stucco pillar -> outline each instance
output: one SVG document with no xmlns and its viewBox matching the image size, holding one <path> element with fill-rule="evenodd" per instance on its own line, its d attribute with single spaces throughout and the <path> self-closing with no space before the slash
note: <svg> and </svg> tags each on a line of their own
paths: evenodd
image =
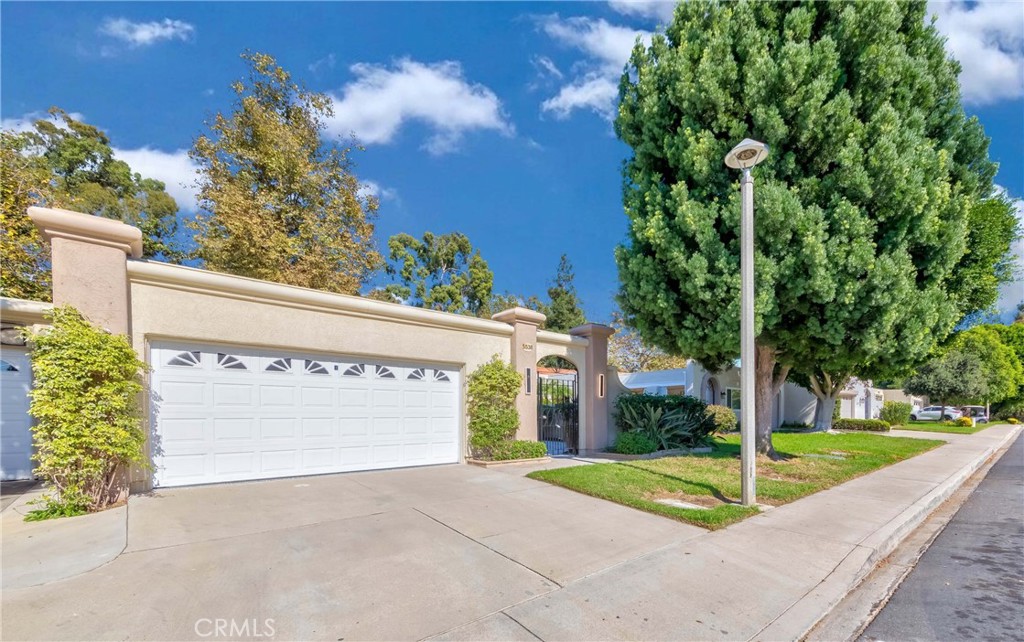
<svg viewBox="0 0 1024 642">
<path fill-rule="evenodd" d="M 611 445 L 610 441 L 612 437 L 609 428 L 608 360 L 608 339 L 615 331 L 610 327 L 598 324 L 588 324 L 570 329 L 570 335 L 588 338 L 589 344 L 585 353 L 585 366 L 583 370 L 586 374 L 586 380 L 581 380 L 579 384 L 580 405 L 586 410 L 580 415 L 587 418 L 586 425 L 581 427 L 586 436 L 583 442 L 587 451 L 601 451 Z"/>
<path fill-rule="evenodd" d="M 139 258 L 142 252 L 142 235 L 139 229 L 111 219 L 66 210 L 32 207 L 27 212 L 50 244 L 54 305 L 70 304 L 79 310 L 86 318 L 115 334 L 128 334 L 130 330 L 130 307 L 126 257 Z"/>
<path fill-rule="evenodd" d="M 520 424 L 516 439 L 536 441 L 538 437 L 538 425 L 536 389 L 537 370 L 536 341 L 538 326 L 546 320 L 546 316 L 536 311 L 520 307 L 516 307 L 493 315 L 492 319 L 506 323 L 513 327 L 513 334 L 511 338 L 511 359 L 513 367 L 523 376 L 523 382 L 516 400 L 516 405 L 520 420 Z"/>
</svg>

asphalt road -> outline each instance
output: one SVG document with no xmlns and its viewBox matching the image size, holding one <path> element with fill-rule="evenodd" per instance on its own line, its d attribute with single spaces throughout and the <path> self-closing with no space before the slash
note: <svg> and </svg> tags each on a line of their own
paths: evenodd
<svg viewBox="0 0 1024 642">
<path fill-rule="evenodd" d="M 929 548 L 880 613 L 859 638 L 867 641 L 939 640 L 1024 640 L 1024 437 L 1023 433 L 1004 454 Z"/>
</svg>

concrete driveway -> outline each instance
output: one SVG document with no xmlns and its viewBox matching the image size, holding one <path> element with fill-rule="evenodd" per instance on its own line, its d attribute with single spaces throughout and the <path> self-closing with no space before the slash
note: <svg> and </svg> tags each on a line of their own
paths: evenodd
<svg viewBox="0 0 1024 642">
<path fill-rule="evenodd" d="M 703 530 L 530 480 L 511 470 L 489 470 L 457 465 L 164 490 L 132 499 L 122 517 L 124 537 L 108 537 L 121 552 L 95 569 L 82 572 L 62 561 L 43 573 L 25 573 L 24 563 L 45 564 L 47 551 L 60 552 L 60 532 L 72 532 L 75 521 L 101 518 L 108 533 L 111 518 L 103 514 L 31 526 L 47 531 L 38 550 L 15 529 L 8 549 L 8 529 L 4 528 L 4 575 L 20 579 L 2 591 L 4 639 L 242 639 L 258 637 L 284 639 L 419 639 L 441 634 L 459 638 L 459 627 L 532 599 L 604 569 L 703 534 Z M 473 638 L 535 639 L 509 616 L 498 616 L 470 629 Z"/>
</svg>

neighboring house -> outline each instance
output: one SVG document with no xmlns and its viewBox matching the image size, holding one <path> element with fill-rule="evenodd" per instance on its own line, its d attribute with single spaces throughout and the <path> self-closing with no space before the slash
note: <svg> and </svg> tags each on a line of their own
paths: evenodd
<svg viewBox="0 0 1024 642">
<path fill-rule="evenodd" d="M 928 401 L 927 397 L 921 396 L 911 395 L 900 389 L 881 389 L 884 401 L 891 401 L 905 403 L 909 403 L 914 410 L 919 410 L 928 405 Z"/>
<path fill-rule="evenodd" d="M 731 408 L 740 417 L 742 410 L 740 395 L 740 366 L 732 367 L 717 373 L 710 373 L 694 360 L 690 360 L 686 368 L 635 373 L 620 373 L 619 377 L 624 387 L 635 393 L 662 394 L 684 394 L 699 398 L 707 403 L 721 405 Z M 785 423 L 812 424 L 814 420 L 815 398 L 811 393 L 793 383 L 786 383 L 777 395 L 773 411 L 773 429 Z"/>
<path fill-rule="evenodd" d="M 466 378 L 496 354 L 524 376 L 516 403 L 520 418 L 519 438 L 538 440 L 538 360 L 555 356 L 575 364 L 578 372 L 577 434 L 567 448 L 584 453 L 606 449 L 616 435 L 609 428 L 609 403 L 625 392 L 612 377 L 607 362 L 608 327 L 589 323 L 564 334 L 539 330 L 545 315 L 518 307 L 504 311 L 487 320 L 138 259 L 142 251 L 142 232 L 118 221 L 61 210 L 30 208 L 29 215 L 51 244 L 55 304 L 72 304 L 95 324 L 127 337 L 149 367 L 144 413 L 152 471 L 132 470 L 132 493 L 147 488 L 464 462 L 467 456 Z M 31 444 L 26 397 L 31 385 L 28 351 L 24 345 L 3 345 L 0 376 L 3 479 L 28 478 L 31 474 Z M 0 299 L 4 342 L 18 343 L 16 326 L 39 324 L 49 304 Z M 568 371 L 543 374 L 568 378 Z"/>
<path fill-rule="evenodd" d="M 864 381 L 854 378 L 840 394 L 838 402 L 840 406 L 840 416 L 844 418 L 869 419 L 878 419 L 885 399 L 883 390 L 872 387 L 870 380 Z"/>
</svg>

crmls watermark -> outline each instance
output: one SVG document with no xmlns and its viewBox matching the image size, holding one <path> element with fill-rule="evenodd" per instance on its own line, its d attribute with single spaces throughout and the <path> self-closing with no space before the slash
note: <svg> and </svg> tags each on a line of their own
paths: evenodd
<svg viewBox="0 0 1024 642">
<path fill-rule="evenodd" d="M 232 618 L 200 618 L 195 622 L 194 629 L 196 635 L 202 638 L 272 638 L 276 635 L 274 619 L 270 618 L 260 621 L 255 618 L 239 620 Z"/>
</svg>

